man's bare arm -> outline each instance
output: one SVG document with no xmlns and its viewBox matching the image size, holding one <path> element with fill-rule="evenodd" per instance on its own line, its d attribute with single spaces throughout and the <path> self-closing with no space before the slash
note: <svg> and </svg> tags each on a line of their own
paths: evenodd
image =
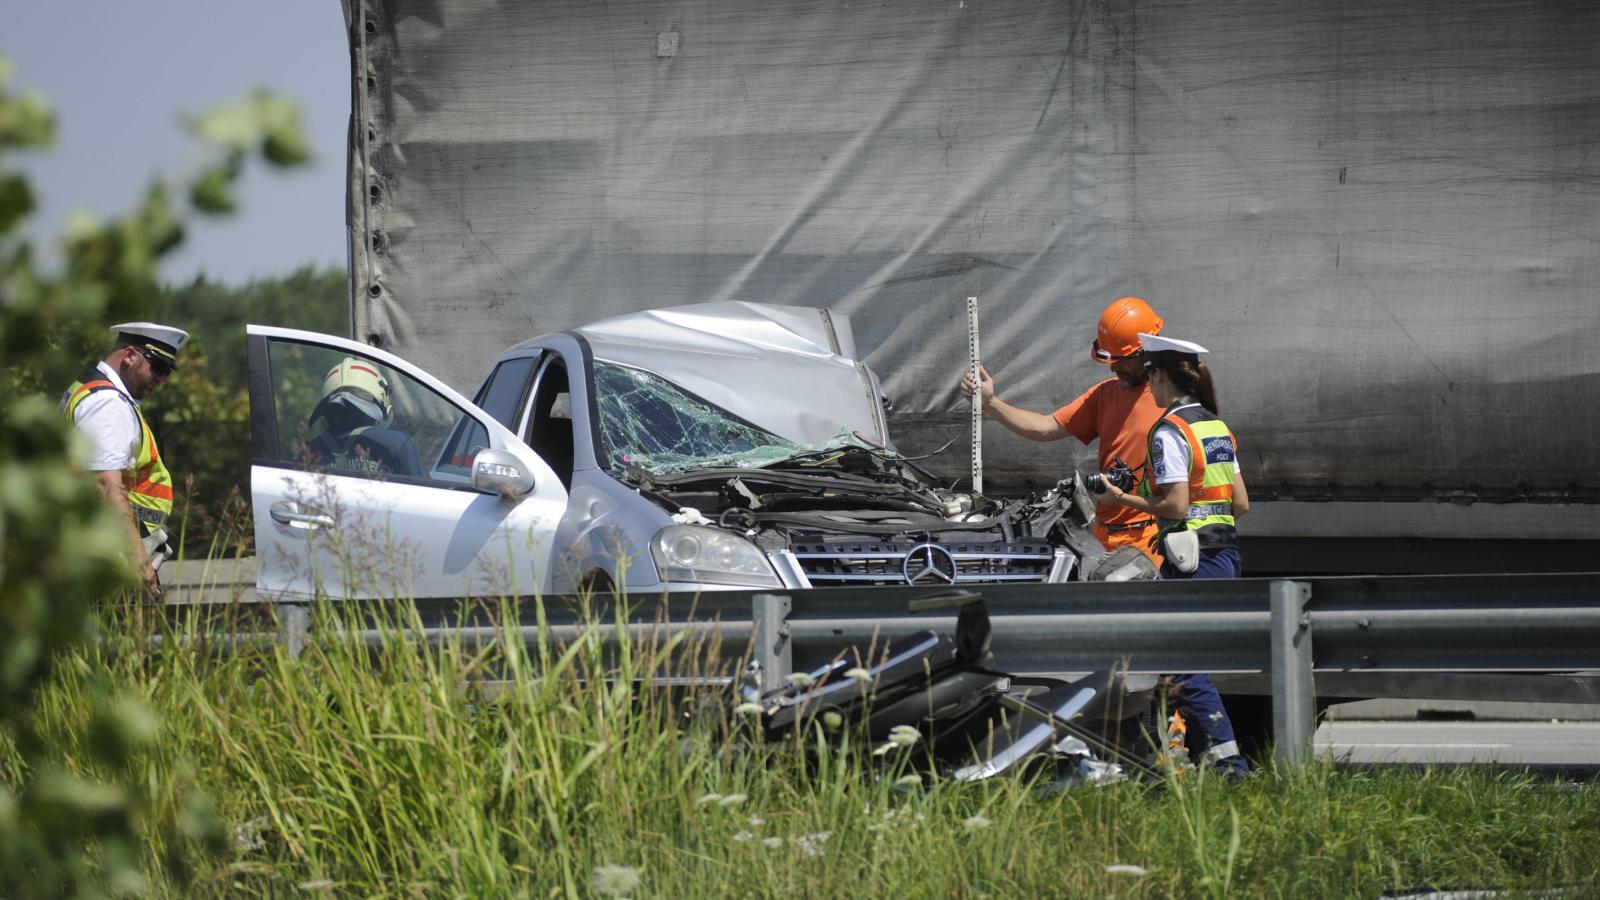
<svg viewBox="0 0 1600 900">
<path fill-rule="evenodd" d="M 1033 441 L 1040 442 L 1055 440 L 1068 436 L 1069 432 L 1051 415 L 1025 410 L 1005 402 L 996 395 L 994 383 L 984 367 L 980 367 L 984 409 L 988 416 L 1016 434 Z M 970 370 L 963 378 L 962 388 L 965 395 L 969 398 L 974 394 Z"/>
<path fill-rule="evenodd" d="M 129 557 L 147 591 L 154 595 L 160 595 L 159 579 L 141 537 L 120 471 L 110 470 L 94 472 L 94 483 L 125 524 L 130 546 Z"/>
</svg>

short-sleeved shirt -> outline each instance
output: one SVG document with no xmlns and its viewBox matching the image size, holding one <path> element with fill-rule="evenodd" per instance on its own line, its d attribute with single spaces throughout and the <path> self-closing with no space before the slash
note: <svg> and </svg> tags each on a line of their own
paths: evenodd
<svg viewBox="0 0 1600 900">
<path fill-rule="evenodd" d="M 102 361 L 95 367 L 116 390 L 95 390 L 84 398 L 74 410 L 74 424 L 88 439 L 90 450 L 83 462 L 86 471 L 120 471 L 132 467 L 137 460 L 142 432 L 138 417 L 124 383 L 114 369 Z"/>
<path fill-rule="evenodd" d="M 1097 384 L 1052 414 L 1056 422 L 1070 434 L 1086 444 L 1098 440 L 1098 465 L 1101 470 L 1108 469 L 1119 457 L 1139 475 L 1147 457 L 1147 443 L 1151 429 L 1163 413 L 1154 400 L 1147 384 L 1132 389 L 1114 376 Z M 1097 505 L 1097 517 L 1106 524 L 1119 524 L 1150 518 L 1149 514 L 1116 504 L 1102 502 Z"/>
</svg>

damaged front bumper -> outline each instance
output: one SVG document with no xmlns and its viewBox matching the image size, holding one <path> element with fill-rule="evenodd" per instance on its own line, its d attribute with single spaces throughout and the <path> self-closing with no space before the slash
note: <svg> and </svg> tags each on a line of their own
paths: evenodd
<svg viewBox="0 0 1600 900">
<path fill-rule="evenodd" d="M 992 583 L 1061 583 L 1070 579 L 1078 558 L 1073 552 L 1045 541 L 944 543 L 927 541 L 894 541 L 872 542 L 822 540 L 797 542 L 790 548 L 767 556 L 786 587 L 875 586 L 905 585 L 938 586 Z"/>
</svg>

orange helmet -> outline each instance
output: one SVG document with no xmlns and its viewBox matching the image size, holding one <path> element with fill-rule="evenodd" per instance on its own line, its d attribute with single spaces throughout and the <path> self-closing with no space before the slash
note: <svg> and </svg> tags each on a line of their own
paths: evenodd
<svg viewBox="0 0 1600 900">
<path fill-rule="evenodd" d="M 1114 301 L 1103 312 L 1098 322 L 1097 337 L 1092 346 L 1091 354 L 1094 360 L 1103 364 L 1130 357 L 1140 352 L 1139 333 L 1159 334 L 1165 321 L 1141 298 L 1128 296 Z"/>
</svg>

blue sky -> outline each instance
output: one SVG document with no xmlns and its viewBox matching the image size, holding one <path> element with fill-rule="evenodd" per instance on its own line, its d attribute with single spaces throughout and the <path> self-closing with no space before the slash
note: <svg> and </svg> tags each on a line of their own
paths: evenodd
<svg viewBox="0 0 1600 900">
<path fill-rule="evenodd" d="M 240 211 L 232 217 L 197 221 L 184 247 L 165 264 L 168 280 L 185 281 L 201 271 L 228 284 L 283 274 L 305 263 L 345 266 L 344 157 L 349 105 L 349 59 L 340 0 L 0 0 L 0 53 L 13 63 L 12 90 L 30 88 L 49 96 L 57 112 L 57 142 L 52 152 L 11 157 L 31 175 L 41 208 L 34 218 L 33 237 L 48 240 L 59 233 L 71 209 L 85 209 L 109 216 L 127 210 L 152 178 L 193 167 L 194 157 L 181 117 L 240 96 L 258 83 L 293 97 L 300 105 L 315 158 L 311 166 L 282 174 L 255 169 L 242 184 Z"/>
</svg>

